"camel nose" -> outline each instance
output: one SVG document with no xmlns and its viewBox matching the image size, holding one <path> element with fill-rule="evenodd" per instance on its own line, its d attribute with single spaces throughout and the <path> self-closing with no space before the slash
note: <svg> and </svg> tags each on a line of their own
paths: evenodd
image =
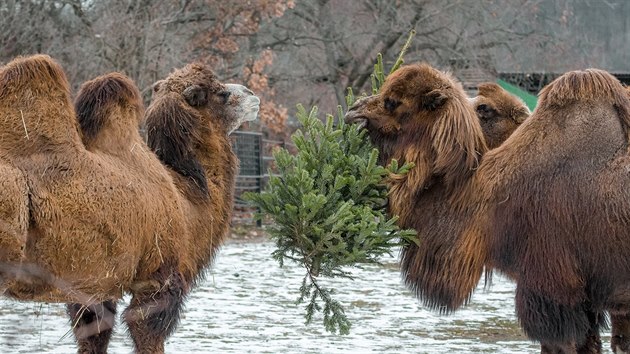
<svg viewBox="0 0 630 354">
<path fill-rule="evenodd" d="M 252 91 L 246 87 L 245 86 L 244 91 L 245 93 L 249 95 L 254 96 L 254 92 Z"/>
<path fill-rule="evenodd" d="M 349 124 L 353 123 L 358 119 L 362 118 L 362 116 L 359 112 L 360 109 L 367 103 L 369 98 L 372 97 L 372 96 L 368 97 L 365 97 L 361 98 L 354 102 L 354 103 L 349 109 L 344 118 L 345 123 Z"/>
<path fill-rule="evenodd" d="M 362 106 L 367 102 L 368 97 L 363 97 L 358 99 L 357 99 L 349 109 L 349 111 L 353 111 L 358 109 Z"/>
</svg>

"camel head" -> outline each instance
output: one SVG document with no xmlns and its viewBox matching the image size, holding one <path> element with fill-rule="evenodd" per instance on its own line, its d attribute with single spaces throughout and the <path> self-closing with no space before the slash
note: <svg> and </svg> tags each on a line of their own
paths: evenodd
<svg viewBox="0 0 630 354">
<path fill-rule="evenodd" d="M 395 158 L 400 162 L 413 162 L 416 166 L 406 177 L 418 191 L 428 187 L 435 179 L 440 179 L 449 186 L 462 178 L 468 177 L 477 166 L 481 155 L 486 149 L 478 119 L 461 86 L 448 74 L 439 71 L 426 64 L 417 64 L 402 67 L 387 78 L 379 94 L 358 100 L 350 109 L 345 118 L 345 122 L 361 124 L 367 131 L 370 138 L 380 151 L 383 163 Z"/>
<path fill-rule="evenodd" d="M 191 190 L 196 190 L 202 199 L 207 199 L 209 195 L 206 173 L 211 170 L 228 168 L 236 169 L 238 165 L 227 136 L 244 122 L 254 120 L 258 113 L 260 101 L 251 91 L 242 85 L 226 84 L 221 83 L 210 69 L 202 64 L 194 63 L 172 72 L 166 79 L 157 82 L 154 86 L 153 99 L 145 114 L 148 142 L 149 146 L 157 155 L 162 162 L 180 175 L 190 181 Z"/>
<path fill-rule="evenodd" d="M 157 82 L 153 87 L 154 95 L 153 101 L 157 102 L 167 97 L 176 98 L 189 109 L 197 112 L 198 117 L 206 121 L 198 123 L 205 125 L 211 125 L 227 134 L 231 133 L 245 122 L 255 120 L 258 114 L 260 104 L 260 100 L 253 92 L 243 85 L 233 84 L 224 84 L 220 82 L 212 71 L 207 66 L 196 63 L 187 66 L 173 73 L 165 79 Z"/>
<path fill-rule="evenodd" d="M 478 88 L 478 96 L 470 100 L 479 118 L 484 135 L 488 148 L 492 149 L 498 146 L 509 137 L 514 130 L 532 113 L 522 100 L 517 97 L 512 95 L 497 84 L 489 82 L 480 84 Z"/>
</svg>

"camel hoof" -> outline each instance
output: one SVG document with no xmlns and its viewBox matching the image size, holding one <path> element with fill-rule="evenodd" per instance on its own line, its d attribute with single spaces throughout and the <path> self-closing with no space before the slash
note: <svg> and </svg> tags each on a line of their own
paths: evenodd
<svg viewBox="0 0 630 354">
<path fill-rule="evenodd" d="M 611 341 L 611 348 L 614 354 L 630 354 L 630 341 L 626 338 L 622 336 L 616 335 L 617 336 L 612 336 Z"/>
</svg>

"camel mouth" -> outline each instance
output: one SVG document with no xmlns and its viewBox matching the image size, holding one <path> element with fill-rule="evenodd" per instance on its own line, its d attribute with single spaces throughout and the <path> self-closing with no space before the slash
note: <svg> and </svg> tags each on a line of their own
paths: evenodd
<svg viewBox="0 0 630 354">
<path fill-rule="evenodd" d="M 260 105 L 261 101 L 259 97 L 255 96 L 251 96 L 247 98 L 252 102 L 248 102 L 245 106 L 244 104 L 244 110 L 245 112 L 242 118 L 242 122 L 247 122 L 252 121 L 257 119 L 260 109 Z"/>
<path fill-rule="evenodd" d="M 365 118 L 357 118 L 353 123 L 359 130 L 365 128 L 367 125 L 367 119 Z"/>
<path fill-rule="evenodd" d="M 353 124 L 357 125 L 358 129 L 362 129 L 366 127 L 367 125 L 367 118 L 363 115 L 362 115 L 355 111 L 352 110 L 347 112 L 344 119 L 345 123 L 349 124 Z"/>
</svg>

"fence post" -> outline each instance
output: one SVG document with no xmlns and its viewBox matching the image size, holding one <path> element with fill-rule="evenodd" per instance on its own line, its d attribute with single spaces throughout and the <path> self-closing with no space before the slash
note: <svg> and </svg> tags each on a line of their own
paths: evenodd
<svg viewBox="0 0 630 354">
<path fill-rule="evenodd" d="M 264 170 L 263 151 L 263 142 L 262 135 L 257 135 L 258 149 L 258 170 L 257 185 L 257 189 L 258 193 L 261 193 L 263 189 L 263 183 L 264 173 L 263 168 Z M 262 219 L 257 219 L 256 223 L 257 227 L 262 227 Z M 259 214 L 261 212 L 260 208 L 256 208 Z"/>
</svg>

